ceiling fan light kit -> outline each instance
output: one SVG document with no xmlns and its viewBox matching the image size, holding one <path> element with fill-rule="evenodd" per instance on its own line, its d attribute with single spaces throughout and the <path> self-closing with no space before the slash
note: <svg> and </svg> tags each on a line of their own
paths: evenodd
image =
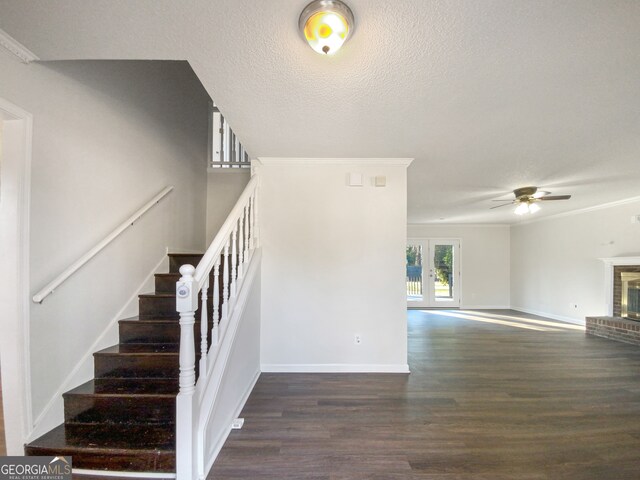
<svg viewBox="0 0 640 480">
<path fill-rule="evenodd" d="M 538 212 L 540 210 L 540 206 L 535 203 L 523 202 L 518 205 L 514 211 L 514 213 L 518 215 L 531 214 Z"/>
</svg>

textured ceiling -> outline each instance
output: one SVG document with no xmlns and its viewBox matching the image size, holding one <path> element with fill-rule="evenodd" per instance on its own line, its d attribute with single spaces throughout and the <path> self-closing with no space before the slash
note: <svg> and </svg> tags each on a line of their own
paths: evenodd
<svg viewBox="0 0 640 480">
<path fill-rule="evenodd" d="M 300 39 L 296 19 L 308 0 L 135 0 L 0 0 L 0 27 L 43 59 L 187 59 L 253 156 L 300 157 L 415 157 L 409 169 L 409 222 L 508 223 L 519 220 L 509 208 L 490 210 L 493 198 L 507 198 L 510 190 L 533 183 L 557 194 L 573 194 L 571 201 L 543 204 L 542 216 L 640 196 L 640 2 L 633 0 L 500 1 L 348 0 L 358 22 L 355 34 L 333 58 L 317 55 Z"/>
</svg>

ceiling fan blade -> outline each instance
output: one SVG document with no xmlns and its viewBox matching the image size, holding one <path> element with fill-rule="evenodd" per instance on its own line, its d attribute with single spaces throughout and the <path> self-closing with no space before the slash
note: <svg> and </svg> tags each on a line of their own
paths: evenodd
<svg viewBox="0 0 640 480">
<path fill-rule="evenodd" d="M 537 190 L 532 196 L 532 198 L 538 199 L 542 197 L 548 196 L 550 193 L 549 191 Z"/>
<path fill-rule="evenodd" d="M 510 205 L 512 205 L 516 202 L 508 202 L 510 203 L 505 203 L 501 205 L 493 206 L 495 207 L 490 207 L 490 209 L 494 209 Z"/>
<path fill-rule="evenodd" d="M 500 200 L 498 199 L 494 199 L 490 201 L 497 202 L 506 202 L 513 203 L 516 201 L 512 200 L 504 199 Z"/>
<path fill-rule="evenodd" d="M 571 198 L 571 195 L 548 195 L 538 198 L 537 200 L 543 201 L 556 200 L 567 200 Z"/>
</svg>

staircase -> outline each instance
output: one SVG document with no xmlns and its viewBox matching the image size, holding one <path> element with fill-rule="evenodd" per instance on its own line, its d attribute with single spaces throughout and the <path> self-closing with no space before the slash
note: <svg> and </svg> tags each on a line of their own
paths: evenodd
<svg viewBox="0 0 640 480">
<path fill-rule="evenodd" d="M 180 277 L 178 270 L 182 264 L 197 265 L 203 255 L 191 254 L 169 254 L 170 272 L 155 275 L 155 293 L 139 295 L 139 317 L 119 321 L 119 344 L 94 353 L 94 378 L 64 394 L 64 423 L 25 446 L 25 455 L 72 455 L 74 469 L 172 473 L 176 471 L 176 398 L 178 391 L 180 328 L 176 311 L 176 283 Z M 195 322 L 195 332 L 200 331 L 200 322 Z M 214 310 L 209 303 L 208 312 Z"/>
</svg>

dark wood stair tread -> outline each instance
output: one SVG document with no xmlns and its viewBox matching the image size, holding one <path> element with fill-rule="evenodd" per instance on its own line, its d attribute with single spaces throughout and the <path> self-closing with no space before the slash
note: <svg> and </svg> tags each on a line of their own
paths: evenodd
<svg viewBox="0 0 640 480">
<path fill-rule="evenodd" d="M 151 451 L 155 452 L 160 451 L 175 453 L 175 435 L 173 431 L 161 426 L 149 425 L 129 425 L 111 424 L 107 425 L 95 424 L 76 424 L 71 426 L 62 424 L 26 446 L 30 448 L 48 448 L 102 450 L 108 450 L 115 453 L 119 450 L 147 452 Z"/>
<path fill-rule="evenodd" d="M 159 426 L 137 425 L 110 425 L 106 426 L 93 424 L 85 425 L 67 425 L 63 424 L 25 446 L 25 455 L 44 455 L 51 456 L 66 455 L 73 456 L 73 468 L 91 470 L 135 472 L 175 472 L 175 430 Z"/>
<path fill-rule="evenodd" d="M 161 325 L 174 325 L 177 323 L 175 319 L 163 317 L 151 318 L 135 316 L 130 318 L 124 319 L 117 321 L 120 323 L 134 324 L 137 323 L 144 324 L 148 324 L 155 323 Z M 200 323 L 200 318 L 197 314 L 195 317 L 195 323 L 198 324 Z M 212 320 L 209 320 L 208 323 L 212 325 Z"/>
<path fill-rule="evenodd" d="M 158 273 L 154 274 L 156 276 L 154 277 L 167 278 L 174 278 L 178 279 L 182 276 L 181 275 L 180 273 L 173 272 L 170 272 L 166 273 Z M 212 269 L 212 273 L 210 275 L 211 278 L 215 277 Z"/>
<path fill-rule="evenodd" d="M 129 396 L 140 397 L 144 396 L 165 397 L 175 397 L 179 389 L 177 384 L 174 380 L 158 379 L 153 378 L 149 379 L 128 379 L 108 378 L 106 379 L 93 379 L 65 393 L 64 395 L 109 396 Z"/>
<path fill-rule="evenodd" d="M 179 355 L 179 344 L 175 343 L 125 343 L 123 344 L 117 344 L 94 353 L 94 355 Z"/>
<path fill-rule="evenodd" d="M 164 292 L 156 293 L 155 292 L 151 293 L 140 294 L 138 298 L 174 298 L 176 297 L 175 292 Z"/>
</svg>

